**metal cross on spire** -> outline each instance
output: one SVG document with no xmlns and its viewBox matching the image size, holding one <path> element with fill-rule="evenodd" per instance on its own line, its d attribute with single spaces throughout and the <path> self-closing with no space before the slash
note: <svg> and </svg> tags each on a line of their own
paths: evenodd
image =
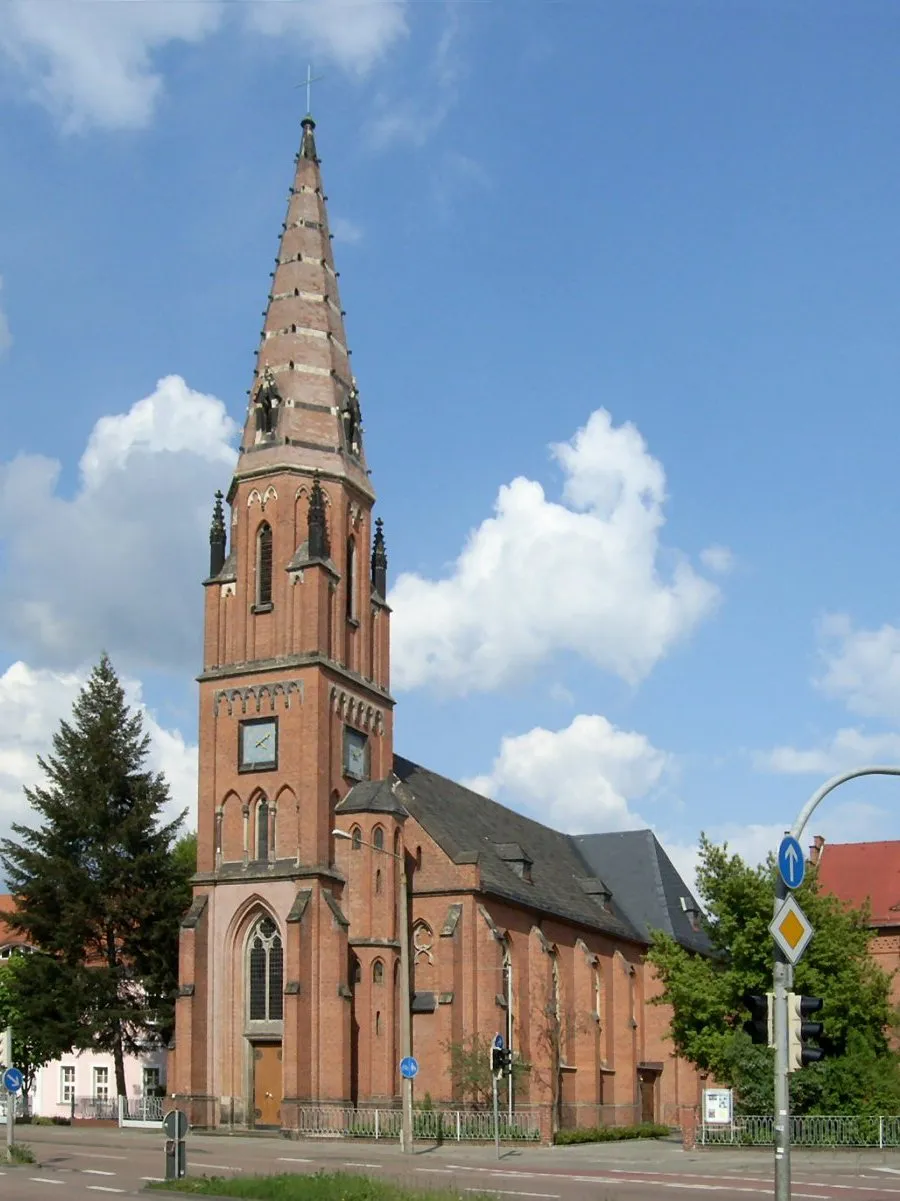
<svg viewBox="0 0 900 1201">
<path fill-rule="evenodd" d="M 308 64 L 306 80 L 294 86 L 306 88 L 306 106 L 307 114 L 311 114 L 311 90 L 312 84 L 321 80 L 324 76 L 313 76 L 311 65 Z"/>
</svg>

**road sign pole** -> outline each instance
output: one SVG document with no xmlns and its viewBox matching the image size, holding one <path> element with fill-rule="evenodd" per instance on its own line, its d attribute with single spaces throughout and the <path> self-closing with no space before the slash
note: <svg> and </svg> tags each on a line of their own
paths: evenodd
<svg viewBox="0 0 900 1201">
<path fill-rule="evenodd" d="M 493 1087 L 493 1108 L 494 1130 L 495 1146 L 497 1158 L 500 1159 L 499 1113 L 498 1077 L 496 1073 L 492 1073 Z"/>
<path fill-rule="evenodd" d="M 785 955 L 776 942 L 774 954 L 773 982 L 774 986 L 774 1031 L 775 1053 L 774 1086 L 774 1157 L 775 1201 L 790 1201 L 791 1185 L 790 1152 L 790 1107 L 788 1061 L 788 1024 L 787 993 L 790 983 L 791 970 Z M 779 876 L 776 883 L 775 913 L 777 914 L 788 893 L 783 879 Z"/>
</svg>

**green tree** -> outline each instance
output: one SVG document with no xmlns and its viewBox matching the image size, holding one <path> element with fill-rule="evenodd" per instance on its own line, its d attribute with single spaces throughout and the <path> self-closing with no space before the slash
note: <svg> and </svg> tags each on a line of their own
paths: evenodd
<svg viewBox="0 0 900 1201">
<path fill-rule="evenodd" d="M 775 869 L 773 861 L 755 868 L 701 836 L 698 890 L 706 912 L 705 926 L 713 952 L 708 958 L 685 950 L 668 935 L 656 934 L 649 955 L 664 987 L 659 1001 L 673 1008 L 671 1036 L 677 1051 L 719 1082 L 735 1088 L 737 1105 L 744 1112 L 768 1112 L 773 1106 L 773 1052 L 753 1044 L 741 1025 L 750 1016 L 742 1001 L 747 993 L 764 993 L 772 987 L 772 940 L 768 930 L 773 908 Z M 815 870 L 811 870 L 796 896 L 816 932 L 795 973 L 794 992 L 823 997 L 823 1045 L 828 1058 L 792 1075 L 792 1102 L 796 1112 L 895 1112 L 900 1100 L 900 1073 L 897 1056 L 889 1047 L 888 1032 L 895 1019 L 890 1002 L 890 977 L 876 965 L 867 951 L 871 936 L 865 910 L 854 910 L 818 890 Z"/>
<path fill-rule="evenodd" d="M 168 822 L 163 819 L 170 792 L 164 778 L 145 769 L 150 739 L 143 730 L 141 714 L 130 710 L 110 660 L 104 655 L 74 704 L 71 722 L 62 721 L 52 740 L 53 753 L 38 761 L 47 782 L 25 793 L 38 822 L 35 826 L 13 825 L 14 836 L 0 841 L 0 856 L 17 908 L 6 920 L 45 955 L 31 956 L 36 962 L 48 956 L 55 966 L 41 968 L 72 1001 L 57 1027 L 56 1054 L 72 1047 L 101 1049 L 113 1054 L 118 1093 L 125 1095 L 124 1056 L 168 1036 L 173 1026 L 174 998 L 177 987 L 178 919 L 184 907 L 185 880 L 172 846 L 184 816 Z"/>
</svg>

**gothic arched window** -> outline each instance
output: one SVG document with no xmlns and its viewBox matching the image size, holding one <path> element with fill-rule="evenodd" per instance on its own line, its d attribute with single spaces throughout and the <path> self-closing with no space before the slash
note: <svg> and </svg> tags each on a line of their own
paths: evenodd
<svg viewBox="0 0 900 1201">
<path fill-rule="evenodd" d="M 273 564 L 272 529 L 268 523 L 264 522 L 259 528 L 257 535 L 256 575 L 256 605 L 261 606 L 268 606 L 272 604 L 272 572 Z"/>
<path fill-rule="evenodd" d="M 373 983 L 380 986 L 383 982 L 384 976 L 384 967 L 383 963 L 380 959 L 376 959 L 373 965 Z"/>
<path fill-rule="evenodd" d="M 248 1005 L 250 1021 L 283 1021 L 283 946 L 275 923 L 270 916 L 262 916 L 251 932 L 248 948 Z"/>
<path fill-rule="evenodd" d="M 346 616 L 348 620 L 355 620 L 356 614 L 357 571 L 356 562 L 356 546 L 355 539 L 351 536 L 347 541 L 347 581 L 346 604 Z"/>
<path fill-rule="evenodd" d="M 261 860 L 267 860 L 269 851 L 269 839 L 270 809 L 266 797 L 262 796 L 258 802 L 256 812 L 256 859 Z"/>
<path fill-rule="evenodd" d="M 354 827 L 352 833 L 351 846 L 354 851 L 360 851 L 362 843 L 361 836 L 361 832 L 359 827 Z"/>
<path fill-rule="evenodd" d="M 377 826 L 373 833 L 373 845 L 375 849 L 379 851 L 383 850 L 384 844 L 384 832 L 382 826 Z"/>
</svg>

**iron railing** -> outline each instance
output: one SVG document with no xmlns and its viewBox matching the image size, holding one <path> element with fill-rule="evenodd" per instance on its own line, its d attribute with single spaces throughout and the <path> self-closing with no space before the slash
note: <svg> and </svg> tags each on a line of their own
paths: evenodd
<svg viewBox="0 0 900 1201">
<path fill-rule="evenodd" d="M 297 1134 L 301 1137 L 317 1137 L 383 1139 L 399 1139 L 402 1126 L 402 1111 L 398 1109 L 376 1109 L 329 1106 L 304 1107 L 297 1109 Z M 494 1138 L 493 1116 L 490 1112 L 455 1110 L 416 1110 L 413 1116 L 413 1137 L 433 1141 L 488 1141 Z M 540 1141 L 540 1126 L 537 1114 L 522 1112 L 499 1116 L 499 1137 L 504 1141 Z"/>
<path fill-rule="evenodd" d="M 900 1116 L 854 1115 L 805 1115 L 791 1117 L 790 1143 L 797 1146 L 843 1147 L 900 1147 Z M 699 1142 L 703 1145 L 718 1145 L 767 1146 L 774 1144 L 774 1118 L 770 1115 L 743 1115 L 735 1117 L 730 1124 L 702 1124 L 699 1130 Z"/>
<path fill-rule="evenodd" d="M 141 1096 L 132 1098 L 122 1097 L 119 1112 L 120 1125 L 128 1123 L 147 1125 L 161 1125 L 166 1107 L 165 1099 L 157 1096 Z"/>
</svg>

